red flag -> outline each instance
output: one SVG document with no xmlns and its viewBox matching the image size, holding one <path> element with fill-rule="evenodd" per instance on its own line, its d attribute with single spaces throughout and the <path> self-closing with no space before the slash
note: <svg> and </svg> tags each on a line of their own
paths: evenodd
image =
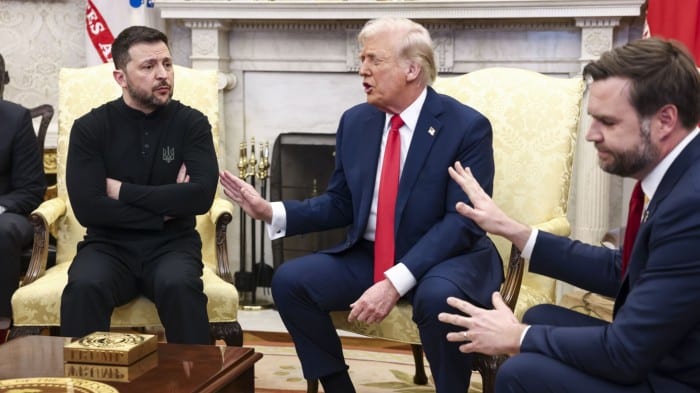
<svg viewBox="0 0 700 393">
<path fill-rule="evenodd" d="M 125 28 L 132 25 L 144 25 L 158 28 L 160 23 L 154 10 L 154 0 L 86 0 L 85 20 L 86 24 L 86 65 L 95 65 L 111 61 L 111 46 L 116 36 Z"/>
<path fill-rule="evenodd" d="M 674 39 L 683 43 L 693 55 L 697 64 L 700 64 L 700 0 L 649 0 L 646 18 L 650 36 L 657 36 L 669 39 Z"/>
</svg>

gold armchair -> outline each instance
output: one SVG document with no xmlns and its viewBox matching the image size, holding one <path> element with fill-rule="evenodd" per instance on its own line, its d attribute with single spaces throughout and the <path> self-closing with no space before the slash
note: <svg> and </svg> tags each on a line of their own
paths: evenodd
<svg viewBox="0 0 700 393">
<path fill-rule="evenodd" d="M 580 77 L 568 79 L 547 76 L 531 71 L 509 68 L 487 68 L 457 77 L 438 79 L 433 86 L 438 92 L 449 95 L 478 110 L 490 119 L 493 129 L 496 170 L 493 199 L 507 213 L 518 220 L 556 234 L 567 236 L 570 232 L 570 226 L 566 217 L 575 143 L 580 115 L 584 84 Z M 504 298 L 519 318 L 527 308 L 539 303 L 555 303 L 555 280 L 524 271 L 526 263 L 515 248 L 503 238 L 492 236 L 505 265 L 506 277 L 501 289 Z M 415 383 L 424 385 L 427 381 L 423 365 L 423 357 L 417 328 L 411 319 L 412 313 L 411 304 L 400 302 L 384 321 L 377 324 L 347 323 L 348 312 L 333 312 L 332 317 L 336 328 L 369 336 L 412 344 L 416 365 Z M 496 370 L 505 358 L 478 354 L 472 367 L 482 375 L 484 393 L 493 391 Z M 317 383 L 310 380 L 308 392 L 316 392 Z"/>
<path fill-rule="evenodd" d="M 44 202 L 32 213 L 31 218 L 35 231 L 33 252 L 30 264 L 21 287 L 14 294 L 12 300 L 14 324 L 10 337 L 39 333 L 47 328 L 53 332 L 60 326 L 60 304 L 62 291 L 67 282 L 67 270 L 76 252 L 76 245 L 83 237 L 85 230 L 77 221 L 70 206 L 65 183 L 66 159 L 71 128 L 74 120 L 91 109 L 120 95 L 122 91 L 112 78 L 113 64 L 107 64 L 79 69 L 61 69 L 59 76 L 59 130 L 57 150 L 57 197 Z M 232 282 L 227 253 L 226 228 L 232 217 L 233 206 L 228 200 L 216 197 L 208 213 L 197 217 L 197 228 L 202 240 L 203 275 L 204 291 L 208 298 L 207 308 L 213 339 L 222 339 L 229 345 L 242 345 L 242 332 L 237 317 L 239 299 L 237 291 Z M 174 98 L 203 112 L 211 124 L 215 147 L 219 152 L 219 100 L 217 72 L 197 70 L 175 66 L 176 81 Z M 161 326 L 154 304 L 144 297 L 140 297 L 114 310 L 111 320 L 111 327 L 156 327 Z M 56 238 L 56 265 L 46 270 L 48 238 L 49 232 Z"/>
<path fill-rule="evenodd" d="M 39 126 L 36 130 L 36 137 L 40 154 L 43 161 L 45 148 L 44 144 L 49 126 L 54 114 L 54 107 L 48 104 L 43 104 L 30 109 L 30 114 L 33 120 L 39 117 Z M 20 272 L 26 272 L 31 257 L 32 249 L 33 248 L 29 247 L 23 251 L 21 258 L 21 265 Z M 47 200 L 49 193 L 48 188 L 44 197 Z M 55 253 L 55 249 L 50 251 Z"/>
</svg>

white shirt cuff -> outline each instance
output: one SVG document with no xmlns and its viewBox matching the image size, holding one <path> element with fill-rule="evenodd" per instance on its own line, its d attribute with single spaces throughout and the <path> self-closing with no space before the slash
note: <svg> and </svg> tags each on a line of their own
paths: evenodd
<svg viewBox="0 0 700 393">
<path fill-rule="evenodd" d="M 525 259 L 531 259 L 532 252 L 533 252 L 537 237 L 539 231 L 535 228 L 532 228 L 531 234 L 521 252 L 521 256 Z"/>
<path fill-rule="evenodd" d="M 521 335 L 520 340 L 519 342 L 521 347 L 526 334 L 530 328 L 531 326 L 532 325 L 527 325 L 523 331 Z"/>
<path fill-rule="evenodd" d="M 384 272 L 384 276 L 389 280 L 398 292 L 401 297 L 402 297 L 410 290 L 415 286 L 417 282 L 415 278 L 406 266 L 402 263 L 398 263 L 386 271 Z"/>
<path fill-rule="evenodd" d="M 286 236 L 286 210 L 283 203 L 278 201 L 279 202 L 271 202 L 272 214 L 272 218 L 270 224 L 266 224 L 266 227 L 270 240 L 275 240 Z"/>
<path fill-rule="evenodd" d="M 5 207 L 0 205 L 0 214 L 3 214 L 6 210 L 6 208 Z"/>
</svg>

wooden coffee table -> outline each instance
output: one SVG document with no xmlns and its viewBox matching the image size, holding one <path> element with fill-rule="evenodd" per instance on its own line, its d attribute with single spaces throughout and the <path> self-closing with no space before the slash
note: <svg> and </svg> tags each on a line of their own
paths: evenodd
<svg viewBox="0 0 700 393">
<path fill-rule="evenodd" d="M 261 358 L 262 354 L 254 352 L 253 348 L 205 345 L 165 344 L 161 342 L 158 347 L 158 366 L 132 381 L 127 383 L 101 381 L 118 389 L 120 393 L 165 392 L 182 393 L 203 392 L 223 392 L 254 393 L 254 363 Z M 41 336 L 24 336 L 0 345 L 0 379 L 39 377 L 64 377 L 63 345 L 73 339 L 63 337 Z"/>
</svg>

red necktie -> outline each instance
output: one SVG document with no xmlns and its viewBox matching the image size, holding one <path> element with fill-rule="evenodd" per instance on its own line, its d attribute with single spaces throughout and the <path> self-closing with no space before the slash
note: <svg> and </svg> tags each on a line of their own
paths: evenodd
<svg viewBox="0 0 700 393">
<path fill-rule="evenodd" d="M 374 250 L 374 283 L 384 279 L 384 272 L 394 265 L 395 257 L 395 209 L 398 190 L 400 167 L 400 138 L 399 129 L 404 123 L 399 115 L 394 115 L 390 121 L 390 128 L 384 153 L 379 188 L 375 237 Z"/>
<path fill-rule="evenodd" d="M 622 275 L 624 278 L 629 261 L 634 242 L 641 223 L 642 212 L 644 205 L 644 194 L 641 188 L 641 181 L 638 181 L 635 186 L 631 195 L 629 206 L 628 217 L 623 246 L 622 263 Z"/>
</svg>

